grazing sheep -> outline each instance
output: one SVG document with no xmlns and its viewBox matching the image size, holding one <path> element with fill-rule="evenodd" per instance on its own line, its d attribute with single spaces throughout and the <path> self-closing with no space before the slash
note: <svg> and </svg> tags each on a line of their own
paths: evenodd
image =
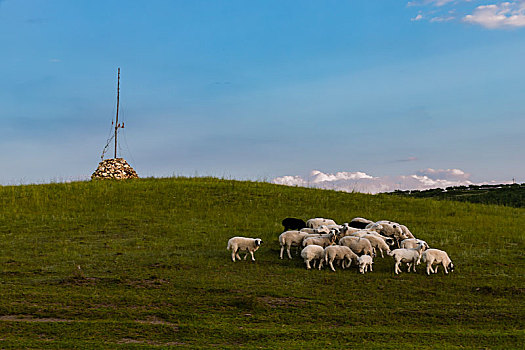
<svg viewBox="0 0 525 350">
<path fill-rule="evenodd" d="M 393 238 L 384 236 L 380 234 L 375 231 L 369 231 L 369 234 L 372 235 L 373 235 L 381 239 L 390 247 L 394 246 L 395 242 L 395 241 Z"/>
<path fill-rule="evenodd" d="M 282 220 L 282 224 L 284 227 L 284 231 L 295 230 L 299 230 L 306 227 L 306 224 L 304 220 L 295 218 L 286 218 Z"/>
<path fill-rule="evenodd" d="M 323 231 L 327 233 L 332 232 L 336 233 L 338 236 L 341 231 L 343 227 L 342 225 L 322 225 L 316 229 L 320 231 L 319 232 Z"/>
<path fill-rule="evenodd" d="M 381 233 L 383 230 L 383 226 L 381 224 L 375 223 L 370 223 L 372 224 L 368 224 L 364 229 L 361 230 L 375 231 L 377 233 Z"/>
<path fill-rule="evenodd" d="M 339 244 L 340 245 L 349 247 L 354 253 L 359 254 L 367 254 L 373 256 L 373 249 L 371 244 L 369 240 L 365 238 L 358 237 L 352 236 L 347 236 L 340 239 Z"/>
<path fill-rule="evenodd" d="M 341 265 L 344 270 L 345 267 L 344 262 L 347 262 L 346 268 L 350 266 L 352 260 L 357 261 L 358 257 L 349 247 L 343 246 L 339 246 L 333 245 L 335 246 L 329 246 L 325 248 L 325 261 L 330 267 L 332 271 L 336 271 L 333 265 L 333 261 L 336 260 L 341 261 Z"/>
<path fill-rule="evenodd" d="M 358 217 L 356 217 L 351 220 L 349 224 L 350 227 L 362 229 L 366 228 L 367 225 L 373 223 L 373 221 L 364 218 Z"/>
<path fill-rule="evenodd" d="M 429 248 L 429 245 L 424 241 L 419 239 L 411 238 L 410 239 L 406 239 L 402 241 L 401 240 L 400 247 L 403 248 L 407 249 L 410 248 L 415 248 L 420 244 L 424 245 L 423 246 L 423 251 Z"/>
<path fill-rule="evenodd" d="M 360 273 L 364 274 L 368 269 L 369 267 L 370 271 L 374 271 L 372 269 L 373 260 L 371 256 L 367 255 L 363 255 L 358 258 L 359 269 Z"/>
<path fill-rule="evenodd" d="M 351 234 L 352 236 L 361 237 L 365 237 L 368 235 L 372 235 L 383 240 L 389 247 L 394 246 L 395 242 L 393 238 L 384 236 L 380 234 L 375 231 L 371 231 L 371 230 L 366 229 L 364 230 L 360 230 L 355 232 Z"/>
<path fill-rule="evenodd" d="M 300 232 L 304 232 L 310 234 L 317 234 L 319 233 L 317 228 L 313 229 L 315 228 L 310 228 L 304 227 L 306 228 L 302 228 L 301 227 Z"/>
<path fill-rule="evenodd" d="M 309 270 L 311 269 L 310 262 L 313 262 L 313 266 L 315 269 L 315 262 L 317 262 L 319 270 L 321 270 L 325 256 L 325 252 L 324 248 L 318 245 L 307 245 L 301 252 L 301 256 L 304 260 L 307 269 Z"/>
<path fill-rule="evenodd" d="M 381 235 L 377 234 L 366 234 L 361 237 L 369 240 L 372 246 L 375 255 L 375 252 L 376 248 L 380 251 L 382 259 L 383 258 L 384 258 L 383 250 L 384 251 L 388 253 L 390 250 L 390 248 L 383 238 L 379 237 Z"/>
<path fill-rule="evenodd" d="M 452 272 L 454 270 L 454 266 L 451 260 L 446 252 L 438 249 L 428 249 L 422 253 L 422 261 L 427 263 L 427 267 L 426 269 L 427 275 L 430 275 L 430 272 L 437 273 L 439 264 L 441 263 L 444 269 L 445 274 L 449 274 L 447 268 Z M 436 265 L 435 271 L 432 267 L 433 264 L 437 264 Z"/>
<path fill-rule="evenodd" d="M 280 259 L 283 259 L 283 253 L 286 246 L 289 259 L 293 259 L 292 258 L 290 251 L 291 246 L 299 247 L 303 241 L 304 237 L 308 235 L 306 232 L 302 232 L 294 230 L 290 231 L 282 232 L 279 238 L 279 242 L 281 247 L 280 254 Z"/>
<path fill-rule="evenodd" d="M 361 230 L 361 229 L 349 226 L 349 224 L 348 223 L 344 223 L 342 226 L 340 234 L 340 237 L 342 237 L 350 235 L 356 232 Z"/>
<path fill-rule="evenodd" d="M 423 248 L 423 244 L 419 244 L 416 248 L 408 248 L 410 249 L 401 248 L 393 250 L 387 254 L 394 257 L 395 263 L 394 271 L 397 275 L 400 272 L 402 272 L 399 266 L 402 263 L 407 263 L 408 267 L 408 271 L 409 273 L 412 266 L 413 272 L 416 272 L 415 266 L 420 264 L 421 252 Z"/>
<path fill-rule="evenodd" d="M 232 261 L 235 262 L 235 257 L 239 260 L 241 259 L 238 253 L 243 250 L 247 251 L 244 257 L 244 261 L 248 255 L 248 253 L 251 254 L 252 261 L 255 261 L 254 255 L 253 253 L 258 250 L 260 246 L 263 242 L 260 238 L 234 237 L 228 240 L 227 249 L 232 251 Z"/>
<path fill-rule="evenodd" d="M 394 238 L 398 245 L 401 240 L 409 238 L 408 236 L 404 234 L 402 229 L 398 223 L 386 220 L 382 220 L 368 226 L 367 225 L 367 229 L 375 228 L 377 232 L 382 235 Z M 375 225 L 377 224 L 381 225 L 380 229 Z"/>
<path fill-rule="evenodd" d="M 336 225 L 336 223 L 334 220 L 322 218 L 314 218 L 313 219 L 309 219 L 306 223 L 307 227 L 314 228 L 316 228 L 322 225 Z"/>
<path fill-rule="evenodd" d="M 336 237 L 335 233 L 331 233 L 327 235 L 322 235 L 318 237 L 309 237 L 304 239 L 302 243 L 303 246 L 313 245 L 311 244 L 322 246 L 323 248 L 333 244 L 335 243 Z"/>
<path fill-rule="evenodd" d="M 326 233 L 326 234 L 330 233 L 331 229 L 326 225 L 322 225 L 312 230 L 316 230 L 316 233 Z"/>
<path fill-rule="evenodd" d="M 414 239 L 415 237 L 407 227 L 407 226 L 404 225 L 400 225 L 400 227 L 404 235 L 410 239 Z"/>
</svg>

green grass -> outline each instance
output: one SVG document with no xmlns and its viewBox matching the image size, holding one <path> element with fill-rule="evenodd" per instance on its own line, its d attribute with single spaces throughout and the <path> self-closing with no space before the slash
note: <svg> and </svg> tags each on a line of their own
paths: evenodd
<svg viewBox="0 0 525 350">
<path fill-rule="evenodd" d="M 232 348 L 368 348 L 387 349 L 484 348 L 498 349 L 521 348 L 525 340 L 525 232 L 525 210 L 489 205 L 349 193 L 280 186 L 265 183 L 229 181 L 212 178 L 171 178 L 167 179 L 144 179 L 120 182 L 105 181 L 26 186 L 0 187 L 0 299 L 0 348 L 7 348 Z M 414 234 L 434 247 L 446 250 L 457 268 L 452 274 L 426 276 L 421 265 L 417 273 L 394 275 L 392 258 L 375 258 L 374 272 L 361 276 L 355 267 L 344 271 L 306 271 L 300 258 L 280 260 L 277 238 L 282 229 L 281 220 L 288 216 L 297 218 L 328 217 L 342 223 L 358 215 L 375 220 L 390 219 L 407 225 Z M 265 243 L 255 255 L 257 260 L 232 263 L 226 247 L 227 240 L 234 235 L 261 237 Z"/>
</svg>

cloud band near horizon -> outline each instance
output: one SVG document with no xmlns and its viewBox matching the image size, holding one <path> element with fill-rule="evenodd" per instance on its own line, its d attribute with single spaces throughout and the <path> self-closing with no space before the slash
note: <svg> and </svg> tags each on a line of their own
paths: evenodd
<svg viewBox="0 0 525 350">
<path fill-rule="evenodd" d="M 470 180 L 471 175 L 459 169 L 436 169 L 429 168 L 415 172 L 411 175 L 389 176 L 376 177 L 362 172 L 338 172 L 334 174 L 322 172 L 318 170 L 314 170 L 306 177 L 302 177 L 297 175 L 291 176 L 285 176 L 274 178 L 271 183 L 292 186 L 307 187 L 336 190 L 347 192 L 357 192 L 375 194 L 383 192 L 392 192 L 396 190 L 425 190 L 435 188 L 443 188 L 455 186 L 463 186 L 489 184 L 497 184 L 493 181 L 479 183 L 475 183 Z"/>
</svg>

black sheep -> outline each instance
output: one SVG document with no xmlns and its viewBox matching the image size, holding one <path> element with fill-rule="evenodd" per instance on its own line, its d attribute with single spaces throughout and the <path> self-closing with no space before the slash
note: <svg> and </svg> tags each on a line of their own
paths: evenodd
<svg viewBox="0 0 525 350">
<path fill-rule="evenodd" d="M 286 218 L 282 220 L 282 224 L 284 227 L 284 231 L 293 230 L 299 230 L 303 228 L 307 227 L 305 222 L 301 219 L 293 218 Z"/>
<path fill-rule="evenodd" d="M 351 221 L 349 224 L 350 227 L 361 229 L 365 229 L 368 224 L 369 223 L 366 223 L 358 221 Z"/>
</svg>

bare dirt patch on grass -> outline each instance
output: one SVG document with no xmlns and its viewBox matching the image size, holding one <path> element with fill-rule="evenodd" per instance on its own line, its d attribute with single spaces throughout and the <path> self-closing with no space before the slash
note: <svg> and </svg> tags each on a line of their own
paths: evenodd
<svg viewBox="0 0 525 350">
<path fill-rule="evenodd" d="M 187 345 L 186 343 L 180 342 L 171 342 L 163 343 L 154 341 L 144 340 L 140 340 L 128 338 L 122 338 L 121 340 L 116 343 L 119 344 L 142 344 L 154 346 L 172 346 L 183 345 Z"/>
<path fill-rule="evenodd" d="M 170 327 L 174 330 L 177 331 L 179 328 L 177 324 L 166 321 L 154 316 L 149 316 L 151 317 L 148 317 L 144 320 L 137 320 L 135 321 L 142 324 L 159 325 L 165 325 Z"/>
<path fill-rule="evenodd" d="M 257 300 L 261 303 L 270 307 L 270 308 L 285 307 L 295 307 L 304 305 L 307 303 L 303 300 L 297 299 L 298 298 L 288 297 L 277 297 L 265 296 L 263 297 L 257 297 Z"/>
<path fill-rule="evenodd" d="M 31 315 L 3 315 L 5 316 L 0 316 L 0 321 L 13 322 L 74 322 L 74 320 L 55 318 L 38 318 Z"/>
</svg>

